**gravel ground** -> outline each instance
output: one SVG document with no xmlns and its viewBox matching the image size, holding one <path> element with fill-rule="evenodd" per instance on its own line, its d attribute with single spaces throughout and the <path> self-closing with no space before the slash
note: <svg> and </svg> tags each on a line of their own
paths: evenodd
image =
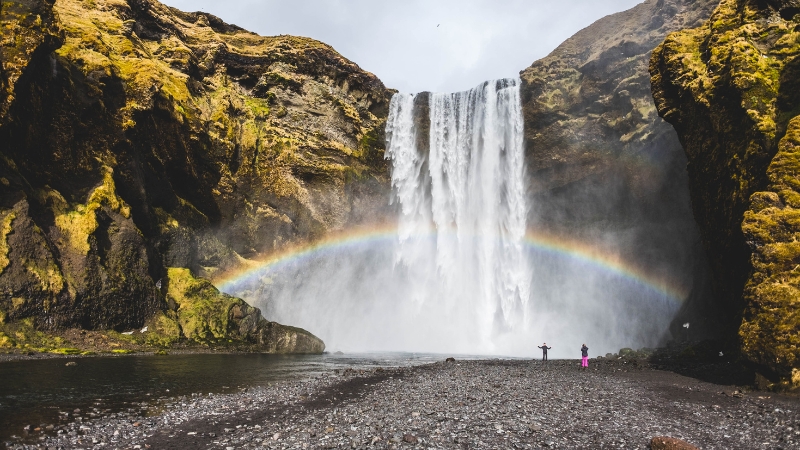
<svg viewBox="0 0 800 450">
<path fill-rule="evenodd" d="M 783 449 L 800 448 L 800 401 L 797 397 L 758 392 L 741 392 L 733 387 L 711 384 L 672 373 L 617 361 L 591 361 L 589 371 L 579 370 L 579 361 L 551 361 L 491 360 L 443 362 L 403 369 L 349 370 L 308 380 L 277 383 L 232 394 L 185 396 L 140 416 L 144 404 L 129 412 L 91 419 L 79 412 L 68 412 L 73 421 L 47 432 L 30 431 L 27 445 L 10 443 L 9 448 L 184 449 L 298 448 L 567 448 L 647 448 L 653 436 L 674 436 L 704 449 Z"/>
</svg>

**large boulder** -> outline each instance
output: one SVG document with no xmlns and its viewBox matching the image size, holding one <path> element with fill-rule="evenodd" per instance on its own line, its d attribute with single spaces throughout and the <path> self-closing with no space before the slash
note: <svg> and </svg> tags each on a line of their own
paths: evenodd
<svg viewBox="0 0 800 450">
<path fill-rule="evenodd" d="M 169 268 L 166 283 L 166 295 L 169 307 L 167 311 L 154 316 L 148 324 L 147 340 L 150 344 L 167 346 L 182 340 L 189 340 L 205 345 L 219 345 L 248 343 L 257 345 L 259 351 L 269 353 L 323 353 L 325 344 L 318 338 L 305 330 L 268 321 L 262 317 L 260 310 L 247 304 L 244 300 L 221 293 L 208 280 L 194 277 L 187 268 Z"/>
</svg>

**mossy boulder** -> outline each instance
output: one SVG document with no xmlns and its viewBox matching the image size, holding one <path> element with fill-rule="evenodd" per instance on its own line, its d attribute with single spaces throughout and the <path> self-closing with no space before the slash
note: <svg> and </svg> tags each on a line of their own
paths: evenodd
<svg viewBox="0 0 800 450">
<path fill-rule="evenodd" d="M 260 310 L 247 304 L 244 300 L 221 293 L 207 280 L 194 277 L 187 268 L 169 268 L 167 298 L 176 308 L 174 312 L 175 320 L 165 316 L 157 318 L 153 331 L 156 336 L 174 337 L 177 324 L 181 337 L 207 345 L 245 342 L 259 345 L 259 351 L 271 353 L 320 353 L 324 351 L 324 343 L 314 335 L 300 328 L 286 326 L 268 321 L 261 316 Z"/>
<path fill-rule="evenodd" d="M 712 267 L 714 291 L 721 302 L 719 313 L 727 318 L 729 333 L 738 335 L 741 351 L 766 377 L 779 385 L 799 387 L 794 376 L 800 366 L 800 319 L 798 312 L 800 277 L 796 272 L 800 258 L 800 249 L 795 242 L 800 235 L 798 151 L 800 126 L 800 19 L 795 1 L 723 0 L 703 26 L 670 35 L 653 54 L 650 67 L 654 96 L 660 115 L 675 127 L 687 154 L 693 208 Z"/>
</svg>

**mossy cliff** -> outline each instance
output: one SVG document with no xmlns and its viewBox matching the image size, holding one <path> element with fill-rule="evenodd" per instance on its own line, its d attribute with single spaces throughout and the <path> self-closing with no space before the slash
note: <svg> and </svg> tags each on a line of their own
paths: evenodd
<svg viewBox="0 0 800 450">
<path fill-rule="evenodd" d="M 654 53 L 651 62 L 653 93 L 660 115 L 674 126 L 686 151 L 693 208 L 711 262 L 714 289 L 721 302 L 720 313 L 732 312 L 727 324 L 731 333 L 737 333 L 743 353 L 772 381 L 800 388 L 800 274 L 797 270 L 800 263 L 800 181 L 800 63 L 800 2 L 793 0 L 723 0 L 708 21 L 699 27 L 671 34 Z"/>
<path fill-rule="evenodd" d="M 169 314 L 169 267 L 190 269 L 195 276 L 209 277 L 279 248 L 377 217 L 386 206 L 389 187 L 382 138 L 390 93 L 379 80 L 318 41 L 290 36 L 261 37 L 204 13 L 185 13 L 150 0 L 21 0 L 0 2 L 0 255 L 0 310 L 10 324 L 30 317 L 38 330 L 70 328 L 127 330 L 142 327 L 147 320 Z M 195 327 L 185 324 L 184 337 L 193 339 Z"/>
<path fill-rule="evenodd" d="M 690 206 L 685 156 L 674 130 L 658 116 L 651 94 L 648 64 L 651 52 L 671 32 L 700 24 L 709 17 L 717 1 L 648 0 L 632 9 L 603 18 L 574 35 L 545 57 L 521 72 L 526 156 L 530 181 L 531 214 L 528 223 L 535 229 L 549 229 L 591 242 L 657 276 L 689 297 L 672 327 L 675 333 L 685 321 L 691 321 L 693 338 L 712 337 L 719 328 L 714 319 L 712 297 L 709 292 L 705 258 Z"/>
</svg>

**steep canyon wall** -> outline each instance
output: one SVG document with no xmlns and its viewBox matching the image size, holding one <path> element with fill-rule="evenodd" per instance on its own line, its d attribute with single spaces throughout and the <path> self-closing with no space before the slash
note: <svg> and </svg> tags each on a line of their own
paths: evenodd
<svg viewBox="0 0 800 450">
<path fill-rule="evenodd" d="M 651 94 L 648 66 L 651 51 L 671 32 L 701 24 L 716 6 L 716 1 L 649 0 L 631 9 L 603 18 L 568 39 L 549 55 L 521 72 L 523 109 L 525 117 L 525 149 L 528 168 L 530 205 L 529 228 L 577 237 L 646 271 L 682 292 L 683 306 L 671 328 L 673 336 L 687 337 L 680 325 L 691 322 L 690 338 L 699 339 L 720 336 L 722 324 L 710 285 L 705 254 L 691 210 L 684 152 L 672 127 L 658 116 Z"/>
<path fill-rule="evenodd" d="M 261 37 L 203 13 L 184 13 L 151 0 L 24 0 L 1 2 L 2 45 L 0 49 L 0 306 L 3 321 L 33 320 L 37 328 L 131 329 L 141 327 L 148 319 L 181 312 L 170 292 L 174 268 L 189 268 L 194 276 L 211 276 L 296 240 L 310 239 L 375 216 L 387 205 L 388 177 L 383 154 L 383 128 L 391 94 L 378 79 L 316 40 L 286 36 Z"/>
<path fill-rule="evenodd" d="M 719 299 L 717 311 L 728 315 L 727 326 L 737 332 L 743 352 L 769 380 L 787 385 L 800 385 L 800 317 L 798 313 L 798 233 L 798 186 L 797 177 L 800 122 L 800 64 L 800 3 L 791 0 L 779 1 L 722 0 L 708 21 L 698 27 L 670 35 L 654 53 L 651 63 L 653 92 L 660 115 L 675 127 L 688 157 L 692 204 L 711 263 L 714 287 Z"/>
</svg>

